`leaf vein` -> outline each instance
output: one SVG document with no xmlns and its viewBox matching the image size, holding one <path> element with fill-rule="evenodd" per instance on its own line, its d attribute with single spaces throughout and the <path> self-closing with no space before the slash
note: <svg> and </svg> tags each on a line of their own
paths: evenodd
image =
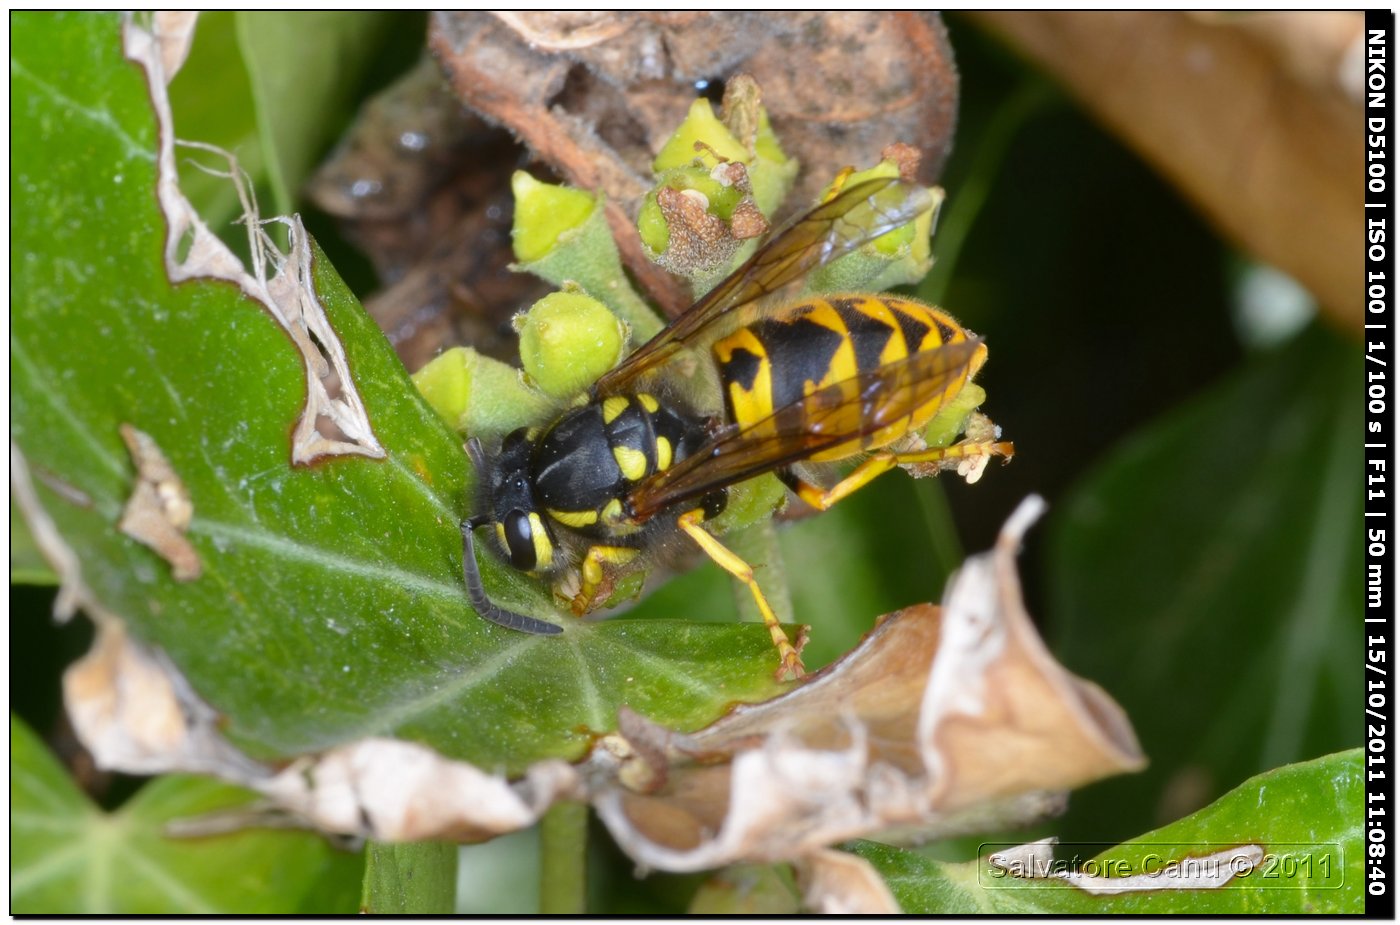
<svg viewBox="0 0 1400 925">
<path fill-rule="evenodd" d="M 358 732 L 352 733 L 351 737 L 389 733 L 428 713 L 432 710 L 464 694 L 476 685 L 496 677 L 502 665 L 520 657 L 535 647 L 545 637 L 529 636 L 512 641 L 490 657 L 476 664 L 469 670 L 457 676 L 447 684 L 427 694 L 418 696 L 383 710 L 372 717 L 372 723 Z"/>
<path fill-rule="evenodd" d="M 28 82 L 50 99 L 61 106 L 105 128 L 121 141 L 129 156 L 153 163 L 157 158 L 154 151 L 136 141 L 115 119 L 109 112 L 84 106 L 26 68 L 12 57 L 11 62 L 12 77 L 19 77 Z"/>
<path fill-rule="evenodd" d="M 465 590 L 460 583 L 437 580 L 390 566 L 369 563 L 331 552 L 272 533 L 262 533 L 231 524 L 196 517 L 191 526 L 191 532 L 206 536 L 213 540 L 228 540 L 274 553 L 279 557 L 377 583 L 391 583 L 439 600 L 466 604 Z M 449 620 L 454 626 L 464 629 L 465 625 L 457 620 Z"/>
<path fill-rule="evenodd" d="M 30 866 L 13 868 L 10 884 L 11 900 L 37 887 L 66 873 L 86 859 L 89 845 L 82 841 L 78 841 L 58 851 L 52 853 Z"/>
<path fill-rule="evenodd" d="M 590 726 L 598 731 L 611 728 L 611 719 L 605 711 L 602 700 L 588 663 L 572 634 L 566 634 L 569 646 L 575 657 L 581 698 L 589 719 Z"/>
<path fill-rule="evenodd" d="M 676 672 L 676 663 L 659 657 L 651 653 L 625 644 L 621 640 L 599 632 L 596 639 L 615 649 L 626 653 L 630 657 L 654 669 L 669 683 L 678 683 L 688 690 L 707 698 L 712 698 L 721 693 L 720 689 L 691 674 Z"/>
<path fill-rule="evenodd" d="M 183 912 L 210 915 L 225 911 L 211 904 L 172 877 L 166 869 L 136 850 L 134 845 L 127 844 L 120 857 L 138 869 L 145 879 L 163 893 Z"/>
</svg>

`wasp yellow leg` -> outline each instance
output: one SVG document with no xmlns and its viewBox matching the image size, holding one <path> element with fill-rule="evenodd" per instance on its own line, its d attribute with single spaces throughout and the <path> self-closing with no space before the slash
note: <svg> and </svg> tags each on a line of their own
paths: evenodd
<svg viewBox="0 0 1400 925">
<path fill-rule="evenodd" d="M 861 488 L 885 472 L 898 465 L 941 462 L 959 459 L 985 459 L 995 455 L 1010 459 L 1014 453 L 1013 444 L 985 441 L 959 443 L 953 446 L 898 453 L 887 450 L 878 451 L 858 465 L 856 469 L 831 488 L 824 489 L 800 478 L 789 470 L 780 474 L 785 483 L 805 502 L 818 510 L 824 511 Z"/>
<path fill-rule="evenodd" d="M 596 545 L 589 548 L 580 566 L 581 580 L 580 589 L 571 601 L 571 608 L 575 614 L 580 616 L 592 609 L 597 594 L 605 581 L 604 565 L 622 566 L 628 563 L 638 555 L 638 549 L 618 546 Z"/>
<path fill-rule="evenodd" d="M 969 439 L 950 446 L 896 454 L 896 464 L 944 464 L 956 460 L 962 461 L 955 469 L 970 484 L 979 480 L 991 456 L 1001 456 L 1006 462 L 1014 457 L 1014 445 L 1008 442 L 997 442 L 990 440 Z"/>
<path fill-rule="evenodd" d="M 805 502 L 818 510 L 824 511 L 864 486 L 880 475 L 897 465 L 897 458 L 893 452 L 882 451 L 866 459 L 852 472 L 831 488 L 825 489 L 804 480 L 787 470 L 781 476 L 786 484 Z"/>
<path fill-rule="evenodd" d="M 784 677 L 799 678 L 806 672 L 799 654 L 787 636 L 756 580 L 751 567 L 740 557 L 726 547 L 700 526 L 705 516 L 703 510 L 695 509 L 680 516 L 676 524 L 716 563 L 748 587 L 753 596 L 780 656 L 780 665 L 777 674 L 780 679 Z"/>
</svg>

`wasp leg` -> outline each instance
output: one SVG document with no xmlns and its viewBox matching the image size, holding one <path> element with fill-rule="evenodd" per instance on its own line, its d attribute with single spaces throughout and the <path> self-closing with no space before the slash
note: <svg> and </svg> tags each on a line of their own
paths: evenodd
<svg viewBox="0 0 1400 925">
<path fill-rule="evenodd" d="M 756 580 L 751 567 L 740 557 L 726 547 L 699 525 L 706 518 L 703 510 L 698 508 L 680 516 L 677 521 L 678 527 L 694 540 L 708 556 L 735 578 L 747 585 L 753 596 L 780 656 L 781 663 L 777 675 L 781 680 L 785 677 L 799 678 L 806 672 L 799 654 L 787 636 Z"/>
<path fill-rule="evenodd" d="M 969 481 L 976 481 L 981 469 L 974 470 L 973 464 L 979 462 L 983 465 L 993 455 L 1010 459 L 1014 452 L 1012 444 L 986 441 L 971 441 L 944 447 L 908 452 L 878 451 L 866 459 L 852 472 L 831 488 L 824 489 L 799 477 L 790 469 L 779 470 L 778 477 L 805 502 L 818 510 L 824 511 L 866 485 L 885 472 L 899 465 L 912 464 L 944 463 L 955 460 L 963 460 L 970 465 L 959 466 L 959 475 L 970 476 Z"/>
<path fill-rule="evenodd" d="M 581 585 L 578 592 L 572 597 L 571 608 L 576 616 L 581 616 L 593 608 L 595 600 L 603 586 L 605 578 L 604 566 L 622 566 L 632 561 L 640 551 L 635 548 L 619 546 L 596 545 L 590 547 L 581 564 Z"/>
<path fill-rule="evenodd" d="M 1006 463 L 1014 456 L 1014 444 L 1007 442 L 997 442 L 992 439 L 984 439 L 979 436 L 966 439 L 952 446 L 896 453 L 896 465 L 929 465 L 934 470 L 952 468 L 970 484 L 979 480 L 992 456 L 1001 456 Z M 994 428 L 990 421 L 983 418 L 987 428 Z M 915 469 L 915 475 L 934 473 L 922 473 Z"/>
<path fill-rule="evenodd" d="M 805 502 L 817 510 L 824 511 L 864 486 L 880 475 L 897 465 L 897 457 L 893 452 L 882 451 L 867 458 L 852 472 L 831 488 L 825 489 L 801 478 L 790 469 L 782 469 L 776 474 L 786 485 Z"/>
</svg>

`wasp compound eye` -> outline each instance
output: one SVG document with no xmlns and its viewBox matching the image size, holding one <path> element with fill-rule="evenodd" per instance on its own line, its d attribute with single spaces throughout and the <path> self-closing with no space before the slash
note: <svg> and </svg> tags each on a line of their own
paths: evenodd
<svg viewBox="0 0 1400 925">
<path fill-rule="evenodd" d="M 511 510 L 505 517 L 502 523 L 505 540 L 510 555 L 512 567 L 524 571 L 530 571 L 536 566 L 536 551 L 530 519 L 523 511 Z"/>
</svg>

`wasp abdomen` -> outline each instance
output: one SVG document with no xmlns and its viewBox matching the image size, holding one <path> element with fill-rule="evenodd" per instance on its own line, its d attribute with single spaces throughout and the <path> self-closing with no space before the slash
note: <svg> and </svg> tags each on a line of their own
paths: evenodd
<svg viewBox="0 0 1400 925">
<path fill-rule="evenodd" d="M 714 342 L 713 350 L 730 419 L 743 428 L 763 428 L 762 422 L 778 409 L 799 403 L 820 389 L 855 378 L 924 351 L 967 340 L 969 335 L 956 321 L 942 311 L 910 300 L 887 296 L 851 295 L 812 299 L 781 309 Z M 841 459 L 867 449 L 881 447 L 928 422 L 942 403 L 974 376 L 986 353 L 981 348 L 967 372 L 906 417 L 882 424 L 877 430 L 810 457 L 816 461 Z M 858 401 L 830 415 L 822 424 L 833 432 L 862 433 L 862 404 Z"/>
</svg>

